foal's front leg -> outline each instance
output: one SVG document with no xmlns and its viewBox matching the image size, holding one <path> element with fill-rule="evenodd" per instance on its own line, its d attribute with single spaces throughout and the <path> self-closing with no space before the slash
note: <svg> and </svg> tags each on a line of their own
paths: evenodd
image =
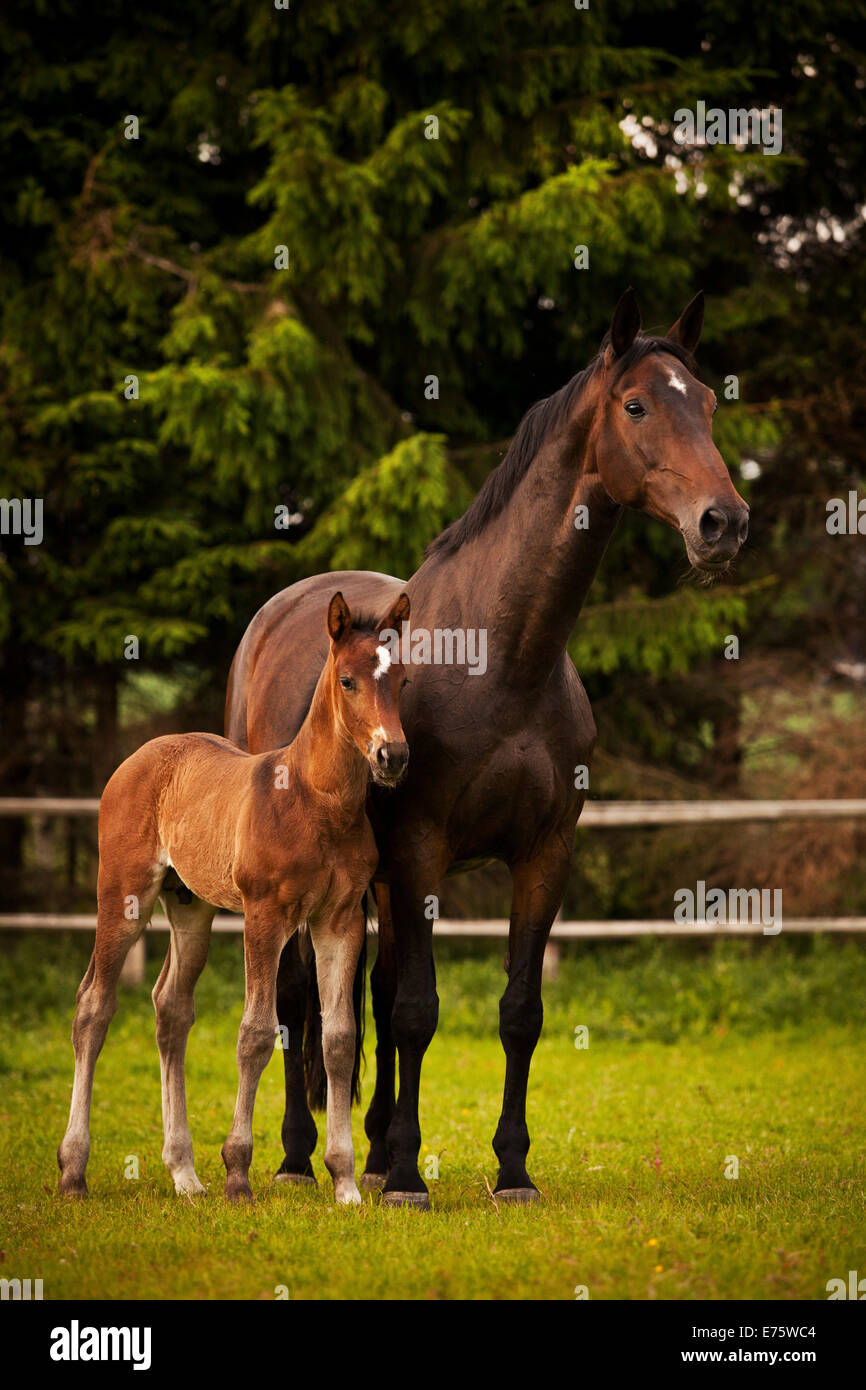
<svg viewBox="0 0 866 1390">
<path fill-rule="evenodd" d="M 322 1009 L 322 1042 L 327 1081 L 326 1145 L 324 1160 L 333 1180 L 336 1203 L 341 1204 L 360 1204 L 361 1196 L 355 1181 L 351 1120 L 351 1086 L 355 1055 L 356 1031 L 353 1004 L 353 984 L 365 930 L 364 916 L 358 896 L 353 894 L 350 901 L 310 922 L 310 931 L 315 951 L 318 986 Z"/>
<path fill-rule="evenodd" d="M 227 1170 L 226 1195 L 232 1201 L 253 1198 L 248 1178 L 252 1155 L 252 1122 L 256 1093 L 261 1075 L 274 1050 L 277 1026 L 276 995 L 276 979 L 280 956 L 286 941 L 297 924 L 274 899 L 244 904 L 245 916 L 244 937 L 246 990 L 244 1011 L 240 1025 L 237 1049 L 239 1085 L 232 1127 L 222 1149 L 222 1156 Z"/>
</svg>

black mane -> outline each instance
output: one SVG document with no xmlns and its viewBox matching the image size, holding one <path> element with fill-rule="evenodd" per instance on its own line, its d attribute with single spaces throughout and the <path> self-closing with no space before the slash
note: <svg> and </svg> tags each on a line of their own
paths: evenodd
<svg viewBox="0 0 866 1390">
<path fill-rule="evenodd" d="M 426 549 L 427 558 L 450 555 L 467 542 L 477 537 L 504 508 L 528 470 L 544 439 L 561 426 L 584 389 L 600 368 L 608 341 L 606 337 L 597 356 L 558 391 L 534 404 L 523 417 L 504 457 L 493 469 L 463 516 L 451 523 Z M 639 335 L 615 364 L 612 381 L 616 382 L 626 370 L 651 353 L 662 352 L 672 355 L 692 371 L 693 365 L 690 355 L 679 345 L 667 338 Z"/>
</svg>

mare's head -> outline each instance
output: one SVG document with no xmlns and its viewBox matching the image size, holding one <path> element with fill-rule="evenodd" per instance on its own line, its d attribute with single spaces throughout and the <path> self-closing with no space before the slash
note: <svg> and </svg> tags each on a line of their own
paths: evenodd
<svg viewBox="0 0 866 1390">
<path fill-rule="evenodd" d="M 663 338 L 642 337 L 640 315 L 633 291 L 629 288 L 618 303 L 603 349 L 598 377 L 600 393 L 589 440 L 601 484 L 616 503 L 643 510 L 681 532 L 689 560 L 698 571 L 715 572 L 725 569 L 748 536 L 749 509 L 734 487 L 723 460 L 712 439 L 712 418 L 717 405 L 715 394 L 692 374 L 690 367 L 701 333 L 704 314 L 703 294 L 697 294 Z"/>
<path fill-rule="evenodd" d="M 400 623 L 409 619 L 409 596 L 401 593 L 385 623 L 355 619 L 340 591 L 331 598 L 326 623 L 330 637 L 331 695 L 335 717 L 369 763 L 374 782 L 395 786 L 407 770 L 409 751 L 399 715 L 399 693 L 406 680 L 402 665 L 380 641 L 379 633 L 388 628 L 401 631 Z"/>
</svg>

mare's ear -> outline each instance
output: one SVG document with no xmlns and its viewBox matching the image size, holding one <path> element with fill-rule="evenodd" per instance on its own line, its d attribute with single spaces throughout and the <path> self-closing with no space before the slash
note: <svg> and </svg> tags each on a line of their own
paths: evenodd
<svg viewBox="0 0 866 1390">
<path fill-rule="evenodd" d="M 605 365 L 609 365 L 624 354 L 632 344 L 641 328 L 641 317 L 633 287 L 629 287 L 622 295 L 615 309 L 609 334 L 609 344 L 605 352 Z"/>
<path fill-rule="evenodd" d="M 690 302 L 668 332 L 666 337 L 684 348 L 692 356 L 700 340 L 703 326 L 705 301 L 703 291 L 699 291 Z"/>
<path fill-rule="evenodd" d="M 384 629 L 390 629 L 399 632 L 401 623 L 408 620 L 410 612 L 410 602 L 408 594 L 404 592 L 397 599 L 384 625 Z"/>
<path fill-rule="evenodd" d="M 329 634 L 333 642 L 337 642 L 352 626 L 352 616 L 349 608 L 341 592 L 337 591 L 332 598 L 329 605 L 327 619 L 327 626 Z"/>
</svg>

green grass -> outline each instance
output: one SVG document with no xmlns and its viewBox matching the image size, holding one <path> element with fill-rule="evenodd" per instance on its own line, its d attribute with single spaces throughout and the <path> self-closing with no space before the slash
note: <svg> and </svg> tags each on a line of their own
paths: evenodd
<svg viewBox="0 0 866 1390">
<path fill-rule="evenodd" d="M 210 1192 L 195 1203 L 175 1197 L 161 1160 L 159 1073 L 148 992 L 124 993 L 97 1071 L 87 1204 L 58 1200 L 54 1152 L 64 1129 L 72 1074 L 69 1028 L 75 987 L 87 958 L 83 940 L 46 938 L 4 944 L 0 964 L 0 1196 L 2 1275 L 43 1278 L 45 1298 L 270 1298 L 285 1284 L 292 1298 L 573 1298 L 576 1285 L 586 1285 L 591 1299 L 825 1299 L 827 1280 L 864 1267 L 864 1066 L 866 951 L 833 941 L 735 943 L 698 951 L 654 943 L 585 949 L 564 962 L 559 982 L 546 988 L 546 1027 L 534 1061 L 529 1100 L 530 1169 L 544 1196 L 538 1209 L 496 1209 L 487 1189 L 497 1174 L 490 1143 L 498 1115 L 504 1066 L 494 1024 L 502 968 L 487 955 L 439 960 L 442 1026 L 426 1058 L 422 1091 L 423 1162 L 437 1154 L 441 1178 L 430 1183 L 433 1212 L 337 1209 L 317 1150 L 318 1192 L 275 1185 L 282 1101 L 279 1056 L 265 1070 L 255 1114 L 254 1207 L 232 1208 L 223 1199 L 220 1146 L 230 1123 L 235 1084 L 234 1047 L 241 1006 L 241 968 L 236 942 L 218 941 L 198 993 L 199 1019 L 189 1040 L 188 1093 L 198 1172 Z M 572 1030 L 582 1022 L 590 1028 L 589 1049 L 575 1049 Z M 354 1121 L 359 1172 L 365 1155 L 361 1114 Z M 139 1180 L 123 1178 L 126 1156 L 139 1159 Z M 728 1155 L 739 1157 L 739 1178 L 724 1178 Z"/>
</svg>

